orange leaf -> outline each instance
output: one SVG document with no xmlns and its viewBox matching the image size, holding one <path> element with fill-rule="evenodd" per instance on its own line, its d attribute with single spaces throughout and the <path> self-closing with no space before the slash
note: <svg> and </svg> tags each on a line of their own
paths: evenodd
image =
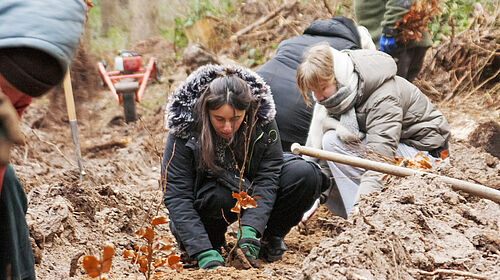
<svg viewBox="0 0 500 280">
<path fill-rule="evenodd" d="M 161 266 L 165 264 L 167 260 L 162 258 L 163 257 L 161 257 L 157 258 L 154 262 L 153 265 L 155 268 Z"/>
<path fill-rule="evenodd" d="M 163 251 L 170 250 L 173 248 L 173 245 L 167 244 L 165 245 L 161 245 L 159 249 Z"/>
<path fill-rule="evenodd" d="M 140 248 L 140 251 L 144 253 L 146 253 L 148 251 L 148 247 L 144 245 L 143 244 Z"/>
<path fill-rule="evenodd" d="M 161 224 L 165 224 L 169 222 L 168 221 L 166 217 L 160 216 L 162 217 L 158 217 L 153 219 L 151 224 L 154 226 L 157 225 Z"/>
<path fill-rule="evenodd" d="M 441 159 L 444 160 L 447 158 L 448 158 L 449 154 L 449 151 L 447 150 L 445 150 L 441 152 L 440 155 Z"/>
<path fill-rule="evenodd" d="M 400 157 L 395 157 L 395 164 L 399 166 L 401 163 L 402 161 L 403 163 L 404 158 Z"/>
<path fill-rule="evenodd" d="M 114 248 L 111 246 L 105 246 L 103 251 L 103 255 L 101 261 L 101 269 L 102 273 L 108 273 L 110 270 L 114 253 Z"/>
<path fill-rule="evenodd" d="M 132 250 L 124 250 L 123 253 L 123 257 L 126 258 L 135 258 L 136 256 L 136 252 Z"/>
<path fill-rule="evenodd" d="M 166 279 L 168 276 L 168 274 L 164 272 L 156 272 L 153 274 L 153 278 L 151 279 Z"/>
<path fill-rule="evenodd" d="M 140 237 L 146 240 L 150 243 L 152 243 L 154 239 L 154 230 L 152 228 L 148 227 L 147 227 L 144 234 Z"/>
<path fill-rule="evenodd" d="M 139 269 L 142 273 L 146 273 L 147 271 L 148 264 L 148 260 L 147 260 L 146 256 L 141 256 L 138 261 L 138 262 L 137 266 L 138 264 Z"/>
<path fill-rule="evenodd" d="M 249 203 L 249 205 L 253 206 L 251 207 L 253 208 L 257 207 L 257 205 L 256 201 L 252 199 Z"/>
<path fill-rule="evenodd" d="M 92 278 L 98 277 L 100 275 L 99 266 L 99 262 L 95 256 L 84 256 L 83 261 L 83 267 L 89 276 Z"/>
<path fill-rule="evenodd" d="M 233 208 L 232 207 L 230 211 L 235 213 L 239 213 L 241 212 L 241 208 L 239 202 L 237 202 L 235 206 Z"/>
<path fill-rule="evenodd" d="M 171 266 L 179 263 L 181 259 L 180 257 L 175 255 L 172 255 L 168 257 L 168 265 Z"/>
</svg>

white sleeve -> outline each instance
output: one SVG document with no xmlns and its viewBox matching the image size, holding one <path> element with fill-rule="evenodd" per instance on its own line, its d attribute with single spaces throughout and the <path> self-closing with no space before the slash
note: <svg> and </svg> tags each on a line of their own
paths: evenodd
<svg viewBox="0 0 500 280">
<path fill-rule="evenodd" d="M 360 25 L 358 26 L 357 27 L 358 33 L 360 37 L 361 44 L 361 48 L 364 49 L 369 49 L 376 50 L 376 47 L 371 37 L 371 36 L 366 27 Z"/>
</svg>

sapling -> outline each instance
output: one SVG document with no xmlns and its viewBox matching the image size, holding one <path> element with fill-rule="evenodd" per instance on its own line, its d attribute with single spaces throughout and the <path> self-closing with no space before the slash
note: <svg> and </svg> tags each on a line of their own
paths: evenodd
<svg viewBox="0 0 500 280">
<path fill-rule="evenodd" d="M 254 128 L 256 123 L 256 114 L 257 110 L 260 105 L 261 100 L 258 100 L 257 107 L 252 116 L 246 116 L 249 126 L 246 126 L 243 132 L 245 137 L 244 146 L 244 155 L 243 162 L 241 168 L 239 167 L 235 158 L 234 153 L 232 149 L 231 150 L 236 167 L 239 172 L 238 193 L 233 192 L 233 196 L 236 200 L 235 206 L 230 210 L 237 214 L 238 229 L 240 233 L 242 232 L 241 217 L 241 213 L 242 209 L 254 208 L 258 206 L 255 200 L 261 197 L 253 197 L 246 192 L 250 190 L 242 190 L 242 184 L 244 176 L 245 168 L 247 164 L 248 155 Z M 231 249 L 227 257 L 226 264 L 227 266 L 233 261 L 234 252 L 238 246 L 238 243 L 241 239 L 241 234 L 239 234 L 235 243 Z"/>
</svg>

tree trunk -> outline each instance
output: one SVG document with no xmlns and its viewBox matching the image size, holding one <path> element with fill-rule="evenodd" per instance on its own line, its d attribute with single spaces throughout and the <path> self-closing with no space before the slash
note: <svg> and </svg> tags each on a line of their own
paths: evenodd
<svg viewBox="0 0 500 280">
<path fill-rule="evenodd" d="M 116 27 L 119 21 L 121 12 L 120 5 L 121 1 L 117 0 L 100 0 L 101 18 L 101 35 L 106 37 L 108 32 L 111 27 Z"/>
<path fill-rule="evenodd" d="M 150 0 L 146 2 L 142 0 L 129 0 L 129 9 L 131 14 L 132 20 L 130 26 L 130 41 L 133 43 L 143 40 L 147 39 L 156 35 L 160 34 L 159 30 L 156 23 L 157 23 L 158 13 L 157 15 L 158 7 L 158 0 Z"/>
</svg>

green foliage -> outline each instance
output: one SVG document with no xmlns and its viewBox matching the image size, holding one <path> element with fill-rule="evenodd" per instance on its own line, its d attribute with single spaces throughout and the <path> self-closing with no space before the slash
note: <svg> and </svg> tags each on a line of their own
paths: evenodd
<svg viewBox="0 0 500 280">
<path fill-rule="evenodd" d="M 443 35 L 449 37 L 462 31 L 468 26 L 470 20 L 471 14 L 473 8 L 473 4 L 481 0 L 448 0 L 441 4 L 441 10 L 442 12 L 440 16 L 429 24 L 429 29 L 433 35 L 433 42 L 436 43 L 441 41 Z"/>
<path fill-rule="evenodd" d="M 174 19 L 175 27 L 170 29 L 164 29 L 160 32 L 162 32 L 162 36 L 168 40 L 169 40 L 174 43 L 177 48 L 183 48 L 188 44 L 188 40 L 184 32 L 184 21 L 178 17 Z"/>
<path fill-rule="evenodd" d="M 259 49 L 252 48 L 248 50 L 248 58 L 244 61 L 244 65 L 248 67 L 251 67 L 262 63 L 264 58 Z"/>
<path fill-rule="evenodd" d="M 103 57 L 106 52 L 112 51 L 120 49 L 124 49 L 128 41 L 128 30 L 124 29 L 114 28 L 110 28 L 107 32 L 104 37 L 100 35 L 102 32 L 101 21 L 101 10 L 99 1 L 93 1 L 94 6 L 90 10 L 88 17 L 88 22 L 90 37 L 90 44 L 91 48 L 95 54 L 99 57 Z"/>
<path fill-rule="evenodd" d="M 173 42 L 177 48 L 183 48 L 188 44 L 188 40 L 184 32 L 184 28 L 192 25 L 194 22 L 207 16 L 224 17 L 233 11 L 233 2 L 237 2 L 242 0 L 220 0 L 216 1 L 212 0 L 189 0 L 188 3 L 190 12 L 185 17 L 176 17 L 174 20 L 176 26 L 172 29 L 168 29 L 162 30 L 162 33 L 165 38 Z M 217 4 L 212 3 L 217 1 Z"/>
<path fill-rule="evenodd" d="M 125 49 L 128 42 L 128 32 L 126 31 L 115 28 L 110 28 L 107 33 L 105 37 L 96 37 L 92 38 L 91 43 L 91 47 L 98 56 L 102 56 L 106 51 L 114 50 Z"/>
<path fill-rule="evenodd" d="M 196 21 L 207 16 L 222 16 L 228 13 L 232 10 L 232 5 L 233 5 L 231 0 L 219 0 L 216 6 L 209 0 L 190 0 L 189 2 L 190 12 L 184 20 L 184 27 L 190 26 Z"/>
<path fill-rule="evenodd" d="M 341 15 L 342 15 L 343 11 L 343 5 L 341 4 L 339 5 L 338 5 L 337 9 L 336 14 Z"/>
</svg>

